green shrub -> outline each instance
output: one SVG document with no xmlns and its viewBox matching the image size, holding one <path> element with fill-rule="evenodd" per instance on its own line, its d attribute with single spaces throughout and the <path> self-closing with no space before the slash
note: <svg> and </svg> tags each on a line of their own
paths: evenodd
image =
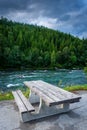
<svg viewBox="0 0 87 130">
<path fill-rule="evenodd" d="M 13 96 L 11 92 L 6 92 L 8 93 L 0 93 L 0 101 L 3 100 L 12 100 L 13 98 Z"/>
<path fill-rule="evenodd" d="M 87 73 L 87 67 L 84 67 L 84 72 Z"/>
<path fill-rule="evenodd" d="M 80 85 L 68 86 L 64 88 L 65 89 L 63 90 L 72 91 L 85 90 L 87 90 L 87 84 L 83 85 Z"/>
<path fill-rule="evenodd" d="M 3 100 L 13 100 L 14 98 L 12 94 L 12 92 L 6 92 L 4 93 L 0 92 L 0 101 Z M 29 95 L 29 89 L 25 89 L 27 90 L 22 90 L 22 91 L 26 98 L 27 97 L 28 99 Z"/>
</svg>

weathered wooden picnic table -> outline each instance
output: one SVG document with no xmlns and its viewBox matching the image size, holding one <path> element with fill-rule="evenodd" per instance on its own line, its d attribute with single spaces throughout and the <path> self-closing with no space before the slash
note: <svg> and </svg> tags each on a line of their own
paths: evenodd
<svg viewBox="0 0 87 130">
<path fill-rule="evenodd" d="M 69 111 L 69 107 L 70 103 L 79 102 L 79 101 L 81 97 L 76 95 L 77 94 L 74 94 L 70 92 L 64 90 L 56 86 L 50 84 L 41 80 L 36 80 L 38 81 L 25 81 L 24 83 L 30 90 L 29 100 L 32 105 L 35 103 L 38 103 L 39 101 L 39 106 L 37 110 L 36 108 L 36 113 L 34 112 L 35 113 L 31 115 L 31 113 L 28 119 L 29 120 L 38 119 L 40 118 L 49 116 L 54 115 L 60 113 L 66 112 Z"/>
<path fill-rule="evenodd" d="M 19 108 L 21 114 L 21 118 L 23 122 L 30 121 L 38 119 L 49 116 L 59 114 L 57 113 L 61 113 L 68 112 L 70 110 L 69 107 L 70 103 L 79 102 L 81 97 L 76 95 L 77 94 L 74 94 L 70 92 L 64 90 L 56 86 L 50 84 L 41 80 L 36 80 L 38 81 L 26 81 L 24 82 L 25 86 L 26 86 L 30 89 L 29 100 L 26 99 L 20 90 L 19 90 L 15 92 L 13 92 L 13 94 L 15 98 L 17 104 Z"/>
</svg>

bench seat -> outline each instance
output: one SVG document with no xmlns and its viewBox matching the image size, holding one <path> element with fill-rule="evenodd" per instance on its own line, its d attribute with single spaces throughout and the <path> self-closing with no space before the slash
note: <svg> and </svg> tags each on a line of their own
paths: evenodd
<svg viewBox="0 0 87 130">
<path fill-rule="evenodd" d="M 12 91 L 12 93 L 15 99 L 15 103 L 16 102 L 19 109 L 19 111 L 21 115 L 21 118 L 24 113 L 26 114 L 26 113 L 35 111 L 35 109 L 28 100 L 23 94 L 20 90 L 16 90 L 18 91 Z M 22 120 L 24 123 L 23 119 Z"/>
</svg>

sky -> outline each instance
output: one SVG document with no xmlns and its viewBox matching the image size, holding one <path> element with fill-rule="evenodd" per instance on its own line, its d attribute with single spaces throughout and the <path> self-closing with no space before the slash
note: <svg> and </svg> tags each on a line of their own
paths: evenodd
<svg viewBox="0 0 87 130">
<path fill-rule="evenodd" d="M 61 31 L 67 33 L 69 33 L 80 38 L 87 38 L 87 0 L 0 0 L 0 16 L 2 16 L 14 21 L 25 23 L 40 25 L 53 29 Z"/>
</svg>

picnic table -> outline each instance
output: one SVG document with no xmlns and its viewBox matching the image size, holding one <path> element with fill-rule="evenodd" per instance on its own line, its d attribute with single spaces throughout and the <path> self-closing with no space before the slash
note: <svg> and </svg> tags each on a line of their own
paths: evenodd
<svg viewBox="0 0 87 130">
<path fill-rule="evenodd" d="M 21 115 L 22 119 L 23 122 L 30 121 L 54 115 L 61 113 L 68 112 L 70 110 L 69 107 L 70 103 L 72 103 L 79 102 L 81 97 L 73 93 L 69 92 L 54 85 L 48 83 L 41 80 L 37 80 L 35 81 L 26 81 L 24 82 L 25 86 L 26 86 L 30 89 L 29 100 L 25 99 L 24 101 L 25 96 L 24 98 L 23 94 L 19 91 L 17 91 L 18 95 L 21 95 L 18 97 L 23 97 L 21 98 L 23 103 L 24 104 L 25 104 L 22 108 L 24 109 L 21 111 Z M 15 96 L 13 97 L 15 97 L 16 101 L 20 109 L 20 104 L 17 100 L 19 99 L 16 99 L 17 95 Z M 23 107 L 25 106 L 26 110 L 26 112 Z M 14 93 L 16 92 L 13 92 L 14 95 L 15 95 Z M 28 102 L 26 103 L 24 102 Z M 28 105 L 28 109 L 27 107 Z M 29 102 L 29 105 L 28 103 Z"/>
</svg>

